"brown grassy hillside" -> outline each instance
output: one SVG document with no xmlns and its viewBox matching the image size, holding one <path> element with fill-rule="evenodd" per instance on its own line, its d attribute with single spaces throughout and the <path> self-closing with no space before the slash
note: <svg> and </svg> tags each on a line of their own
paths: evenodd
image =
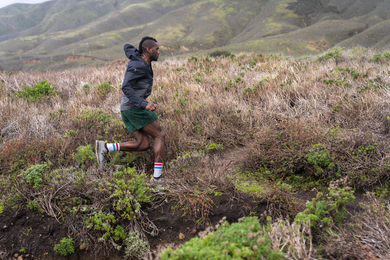
<svg viewBox="0 0 390 260">
<path fill-rule="evenodd" d="M 288 0 L 258 1 L 248 0 L 239 2 L 231 0 L 201 0 L 150 1 L 120 0 L 114 2 L 106 0 L 93 1 L 89 0 L 76 1 L 54 0 L 50 4 L 27 7 L 23 5 L 13 5 L 3 8 L 0 12 L 0 18 L 3 22 L 0 26 L 0 53 L 3 70 L 11 71 L 28 70 L 55 70 L 86 65 L 93 66 L 99 64 L 93 61 L 76 63 L 66 62 L 70 55 L 88 55 L 96 59 L 108 61 L 123 58 L 123 46 L 126 42 L 136 45 L 144 35 L 155 36 L 162 47 L 161 58 L 179 54 L 202 53 L 211 49 L 222 48 L 235 52 L 248 51 L 259 51 L 265 53 L 281 51 L 294 56 L 318 54 L 337 45 L 349 47 L 360 46 L 386 50 L 388 42 L 386 26 L 389 18 L 387 14 L 390 9 L 389 2 L 381 0 L 369 1 L 352 0 L 336 1 L 304 0 Z M 25 60 L 37 59 L 41 62 L 32 65 Z"/>
</svg>

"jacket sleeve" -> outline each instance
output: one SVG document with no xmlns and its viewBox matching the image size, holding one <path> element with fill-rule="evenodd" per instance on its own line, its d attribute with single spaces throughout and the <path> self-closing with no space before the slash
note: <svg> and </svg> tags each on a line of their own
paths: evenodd
<svg viewBox="0 0 390 260">
<path fill-rule="evenodd" d="M 124 94 L 129 100 L 130 103 L 135 106 L 142 109 L 145 109 L 147 105 L 147 101 L 144 100 L 137 95 L 134 90 L 131 84 L 131 82 L 133 82 L 138 79 L 142 78 L 144 74 L 143 71 L 142 67 L 134 66 L 129 65 L 126 72 L 124 81 L 123 82 L 122 86 L 122 90 Z"/>
</svg>

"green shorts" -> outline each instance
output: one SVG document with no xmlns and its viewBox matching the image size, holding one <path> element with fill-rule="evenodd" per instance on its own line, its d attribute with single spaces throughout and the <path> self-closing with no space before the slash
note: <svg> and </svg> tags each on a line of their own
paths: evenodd
<svg viewBox="0 0 390 260">
<path fill-rule="evenodd" d="M 140 129 L 152 123 L 157 120 L 158 120 L 158 117 L 154 111 L 152 111 L 145 109 L 141 109 L 137 107 L 132 108 L 121 112 L 122 119 L 124 123 L 130 134 L 131 134 L 135 131 Z"/>
</svg>

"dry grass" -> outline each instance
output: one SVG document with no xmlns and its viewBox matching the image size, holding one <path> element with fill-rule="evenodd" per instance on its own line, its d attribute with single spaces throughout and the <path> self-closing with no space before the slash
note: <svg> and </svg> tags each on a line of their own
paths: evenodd
<svg viewBox="0 0 390 260">
<path fill-rule="evenodd" d="M 327 255 L 338 259 L 389 259 L 390 255 L 389 251 L 390 247 L 390 239 L 389 241 L 390 229 L 389 225 L 390 217 L 390 208 L 388 202 L 379 200 L 368 193 L 371 202 L 363 206 L 363 213 L 354 217 L 351 221 L 335 233 L 330 233 L 329 241 L 325 248 Z"/>
<path fill-rule="evenodd" d="M 390 112 L 387 102 L 388 98 L 387 83 L 390 79 L 386 63 L 375 63 L 356 58 L 350 53 L 345 53 L 343 62 L 337 64 L 333 61 L 319 63 L 308 60 L 301 61 L 281 59 L 277 57 L 264 58 L 254 55 L 243 55 L 233 61 L 227 58 L 190 60 L 172 60 L 154 65 L 155 77 L 155 88 L 150 99 L 157 103 L 161 121 L 170 140 L 179 139 L 183 148 L 198 147 L 218 138 L 225 145 L 241 142 L 243 137 L 254 132 L 256 127 L 264 128 L 273 122 L 287 119 L 326 128 L 337 125 L 346 130 L 355 130 L 380 134 L 385 132 L 389 126 L 385 121 Z M 83 84 L 96 86 L 109 80 L 114 86 L 120 86 L 123 78 L 124 67 L 115 68 L 106 66 L 98 68 L 83 68 L 61 72 L 1 74 L 2 83 L 0 125 L 3 143 L 9 139 L 18 140 L 24 137 L 44 139 L 64 134 L 72 125 L 69 115 L 78 116 L 83 110 L 111 112 L 120 120 L 119 105 L 121 93 L 120 87 L 102 99 L 95 91 L 83 91 Z M 61 96 L 40 104 L 28 104 L 24 99 L 13 99 L 10 90 L 20 90 L 23 85 L 33 86 L 44 80 L 59 88 Z M 369 77 L 353 79 L 349 73 L 335 71 L 337 67 L 349 67 Z M 49 112 L 56 112 L 64 108 L 65 114 L 60 126 L 50 121 Z M 330 85 L 323 83 L 324 79 L 343 79 L 353 87 Z M 201 127 L 200 136 L 195 134 L 193 128 L 196 124 Z M 258 61 L 253 67 L 247 64 L 252 61 Z M 381 79 L 372 84 L 368 80 Z M 241 78 L 240 82 L 235 83 L 236 78 Z M 199 75 L 199 82 L 193 79 Z M 203 68 L 199 69 L 200 62 Z"/>
</svg>

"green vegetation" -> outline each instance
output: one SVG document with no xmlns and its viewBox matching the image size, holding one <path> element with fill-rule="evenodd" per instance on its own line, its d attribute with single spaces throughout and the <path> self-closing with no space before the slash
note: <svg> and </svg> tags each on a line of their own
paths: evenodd
<svg viewBox="0 0 390 260">
<path fill-rule="evenodd" d="M 56 87 L 51 85 L 52 84 L 47 83 L 47 81 L 42 81 L 42 82 L 32 87 L 26 86 L 22 86 L 23 89 L 18 91 L 12 90 L 11 91 L 16 97 L 25 99 L 28 101 L 35 102 L 45 100 L 43 99 L 49 100 L 50 96 L 54 96 L 60 94 L 60 91 L 56 90 Z"/>
<path fill-rule="evenodd" d="M 212 143 L 205 148 L 210 151 L 211 150 L 222 150 L 224 149 L 223 144 L 218 144 Z"/>
<path fill-rule="evenodd" d="M 81 168 L 83 169 L 87 168 L 86 167 L 87 162 L 89 164 L 95 163 L 96 157 L 91 144 L 90 144 L 86 146 L 80 146 L 77 148 L 77 152 L 74 157 L 75 157 L 76 161 L 79 163 Z"/>
<path fill-rule="evenodd" d="M 305 222 L 309 223 L 311 227 L 320 229 L 324 227 L 328 229 L 334 223 L 340 226 L 347 217 L 347 211 L 345 207 L 346 203 L 355 201 L 355 197 L 349 188 L 341 188 L 343 189 L 330 190 L 328 195 L 324 195 L 323 193 L 319 192 L 316 197 L 312 201 L 307 203 L 307 208 L 302 212 L 298 213 L 294 221 L 294 222 L 299 223 Z"/>
<path fill-rule="evenodd" d="M 111 92 L 111 91 L 115 90 L 115 87 L 112 86 L 110 81 L 108 82 L 104 82 L 96 87 L 96 90 L 99 95 L 104 96 Z"/>
<path fill-rule="evenodd" d="M 45 173 L 48 169 L 49 168 L 47 164 L 46 163 L 42 164 L 34 165 L 25 170 L 23 174 L 27 183 L 29 183 L 33 184 L 33 188 L 36 189 L 40 189 L 43 181 L 43 173 Z"/>
<path fill-rule="evenodd" d="M 173 250 L 169 249 L 161 255 L 162 259 L 243 259 L 254 259 L 259 257 L 263 257 L 267 259 L 284 259 L 284 256 L 282 252 L 272 250 L 271 241 L 263 230 L 264 227 L 258 221 L 257 217 L 247 217 L 242 222 L 230 224 L 224 221 L 217 230 L 203 238 L 204 239 L 196 237 L 185 243 L 181 249 Z"/>
<path fill-rule="evenodd" d="M 342 54 L 342 50 L 339 48 L 335 48 L 328 51 L 323 55 L 318 57 L 317 60 L 320 61 L 325 61 L 325 62 L 330 60 L 334 60 L 336 61 L 340 58 Z"/>
<path fill-rule="evenodd" d="M 332 170 L 335 166 L 335 164 L 331 163 L 330 160 L 329 155 L 329 151 L 325 149 L 322 149 L 325 147 L 321 144 L 317 144 L 312 146 L 314 150 L 307 153 L 307 161 L 311 164 L 313 164 L 318 175 L 322 174 L 325 168 L 326 169 Z"/>
<path fill-rule="evenodd" d="M 219 50 L 217 50 L 212 52 L 208 55 L 211 57 L 218 57 L 222 56 L 224 57 L 228 57 L 232 56 L 232 53 L 229 51 L 223 50 L 225 51 Z"/>
<path fill-rule="evenodd" d="M 60 242 L 60 244 L 56 244 L 54 247 L 54 251 L 58 253 L 62 256 L 66 256 L 71 254 L 74 253 L 74 243 L 73 238 L 62 238 Z"/>
<path fill-rule="evenodd" d="M 129 232 L 124 242 L 125 248 L 125 257 L 128 258 L 140 256 L 150 251 L 149 244 L 148 242 L 141 239 L 138 231 L 133 231 L 135 232 Z"/>
</svg>

